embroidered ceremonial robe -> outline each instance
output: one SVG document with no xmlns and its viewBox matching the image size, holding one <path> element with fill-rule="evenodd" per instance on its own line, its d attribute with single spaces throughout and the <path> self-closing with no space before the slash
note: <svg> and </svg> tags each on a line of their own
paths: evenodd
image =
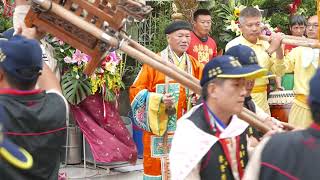
<svg viewBox="0 0 320 180">
<path fill-rule="evenodd" d="M 144 179 L 162 179 L 162 174 L 164 173 L 163 162 L 162 158 L 167 155 L 164 151 L 163 136 L 167 131 L 168 135 L 168 146 L 170 146 L 172 135 L 176 128 L 176 120 L 182 116 L 187 111 L 188 101 L 192 98 L 187 98 L 192 92 L 187 88 L 182 87 L 182 86 L 158 71 L 145 64 L 144 64 L 134 83 L 130 88 L 130 98 L 133 114 L 135 124 L 144 130 L 143 134 L 144 154 Z M 171 61 L 173 66 L 175 65 L 191 74 L 195 77 L 199 79 L 202 72 L 202 65 L 191 56 L 184 54 L 186 57 L 179 62 L 171 51 L 169 47 L 164 50 L 160 54 L 163 60 Z M 165 111 L 165 106 L 161 100 L 164 93 L 165 85 L 166 80 L 168 83 L 168 92 L 172 94 L 176 100 L 175 106 L 176 108 L 176 115 L 168 116 Z M 172 58 L 168 57 L 171 53 Z"/>
</svg>

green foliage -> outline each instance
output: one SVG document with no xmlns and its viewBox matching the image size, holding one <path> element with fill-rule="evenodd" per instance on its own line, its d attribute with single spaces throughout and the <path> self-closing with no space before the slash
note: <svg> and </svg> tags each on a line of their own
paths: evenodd
<svg viewBox="0 0 320 180">
<path fill-rule="evenodd" d="M 304 17 L 308 17 L 311 16 L 316 15 L 317 6 L 316 5 L 316 0 L 303 0 L 303 2 L 299 8 L 297 14 L 300 14 L 306 16 Z"/>
<path fill-rule="evenodd" d="M 68 44 L 54 37 L 49 36 L 44 39 L 54 48 L 54 54 L 60 68 L 62 76 L 61 85 L 63 94 L 69 103 L 75 105 L 79 103 L 83 100 L 88 96 L 99 92 L 106 101 L 112 101 L 116 100 L 116 97 L 121 89 L 125 88 L 122 79 L 123 72 L 125 68 L 125 61 L 121 61 L 116 53 L 111 54 L 111 51 L 98 68 L 94 72 L 90 77 L 82 73 L 84 68 L 90 60 L 90 57 L 80 51 L 75 49 Z"/>
<path fill-rule="evenodd" d="M 205 4 L 207 3 L 202 4 L 202 7 L 208 7 L 212 8 L 210 9 L 212 17 L 212 26 L 210 34 L 215 40 L 218 46 L 218 49 L 224 49 L 224 48 L 226 44 L 233 37 L 228 36 L 228 32 L 227 34 L 224 29 L 225 25 L 225 22 L 228 18 L 227 14 L 230 12 L 230 8 L 226 5 L 220 2 L 216 1 L 211 1 L 210 4 Z"/>
<path fill-rule="evenodd" d="M 67 71 L 62 77 L 61 86 L 62 84 L 62 91 L 64 96 L 68 101 L 70 103 L 74 105 L 78 104 L 88 96 L 92 94 L 91 92 L 90 85 L 90 81 L 86 78 L 84 74 L 80 72 L 71 71 Z"/>
<path fill-rule="evenodd" d="M 171 5 L 171 2 L 165 2 L 162 1 L 158 2 L 154 2 L 152 5 L 155 11 L 153 14 L 153 17 L 150 17 L 154 27 L 155 27 L 151 39 L 150 44 L 147 45 L 147 48 L 155 52 L 159 52 L 164 49 L 167 45 L 166 35 L 164 34 L 164 30 L 171 21 L 171 14 L 173 13 Z"/>
<path fill-rule="evenodd" d="M 5 18 L 0 15 L 0 32 L 3 32 L 11 27 L 12 27 L 12 23 L 10 19 Z"/>
<path fill-rule="evenodd" d="M 116 100 L 116 94 L 112 91 L 108 89 L 107 88 L 105 93 L 104 91 L 104 99 L 107 101 L 112 102 Z"/>
<path fill-rule="evenodd" d="M 276 11 L 281 11 L 286 10 L 288 9 L 288 5 L 294 1 L 292 0 L 262 0 L 264 1 L 260 1 L 260 3 L 257 1 L 261 6 L 259 6 L 263 9 L 271 9 L 271 11 L 275 10 Z"/>
<path fill-rule="evenodd" d="M 151 42 L 148 46 L 147 44 L 147 48 L 155 52 L 159 52 L 164 49 L 167 45 L 167 41 L 166 36 L 164 32 L 164 30 L 171 21 L 169 16 L 167 15 L 169 14 L 163 15 L 158 14 L 160 15 L 154 19 L 155 25 L 157 28 L 154 33 L 151 39 Z"/>
<path fill-rule="evenodd" d="M 171 15 L 173 12 L 170 1 L 156 1 L 152 2 L 147 2 L 152 6 L 153 10 L 151 15 L 146 19 L 144 23 L 140 22 L 133 24 L 129 27 L 127 31 L 132 37 L 134 39 L 154 52 L 159 52 L 164 49 L 167 45 L 166 35 L 164 34 L 164 30 L 171 21 Z M 126 87 L 131 86 L 135 78 L 139 72 L 141 68 L 142 64 L 138 61 L 124 54 L 124 59 L 126 59 L 126 67 L 125 72 L 123 77 L 123 81 Z M 146 34 L 138 33 L 141 25 L 147 26 L 149 28 L 144 30 Z M 145 36 L 148 35 L 147 42 L 140 40 L 145 38 L 141 36 Z"/>
<path fill-rule="evenodd" d="M 275 13 L 270 16 L 269 19 L 270 25 L 273 27 L 277 27 L 281 29 L 281 33 L 282 32 L 286 34 L 289 34 L 290 33 L 289 28 L 289 15 L 287 13 L 279 12 L 280 13 Z"/>
</svg>

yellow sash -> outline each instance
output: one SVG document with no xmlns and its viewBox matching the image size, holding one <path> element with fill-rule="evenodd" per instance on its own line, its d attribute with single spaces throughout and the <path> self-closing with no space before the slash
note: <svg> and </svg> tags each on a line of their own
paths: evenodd
<svg viewBox="0 0 320 180">
<path fill-rule="evenodd" d="M 308 103 L 307 96 L 302 94 L 296 94 L 295 97 L 296 100 L 307 105 Z"/>
<path fill-rule="evenodd" d="M 167 114 L 166 112 L 165 114 L 165 108 L 166 110 L 164 103 L 161 103 L 163 95 L 164 94 L 154 93 L 150 93 L 149 99 L 147 103 L 148 103 L 148 108 L 147 112 L 148 112 L 149 125 L 152 132 L 153 133 L 158 136 L 163 136 L 167 129 L 167 126 L 169 118 Z"/>
<path fill-rule="evenodd" d="M 253 90 L 252 88 L 252 93 L 261 93 L 266 91 L 267 89 L 267 85 L 260 85 L 258 86 L 254 86 Z"/>
</svg>

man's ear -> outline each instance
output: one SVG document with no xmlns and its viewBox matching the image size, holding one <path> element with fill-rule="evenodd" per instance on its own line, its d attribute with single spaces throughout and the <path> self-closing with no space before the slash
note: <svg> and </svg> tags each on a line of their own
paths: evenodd
<svg viewBox="0 0 320 180">
<path fill-rule="evenodd" d="M 166 38 L 169 45 L 170 38 L 170 35 L 168 34 L 166 34 Z"/>
<path fill-rule="evenodd" d="M 207 90 L 208 92 L 208 96 L 215 99 L 216 97 L 217 99 L 217 95 L 218 96 L 216 92 L 217 92 L 217 88 L 218 88 L 217 84 L 213 83 L 212 83 L 208 86 Z"/>
<path fill-rule="evenodd" d="M 192 19 L 191 22 L 194 27 L 196 23 L 196 20 Z"/>
</svg>

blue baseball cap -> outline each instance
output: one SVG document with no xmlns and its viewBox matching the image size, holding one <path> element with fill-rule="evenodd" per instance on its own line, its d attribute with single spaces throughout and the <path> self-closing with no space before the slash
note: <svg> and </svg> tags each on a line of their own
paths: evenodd
<svg viewBox="0 0 320 180">
<path fill-rule="evenodd" d="M 3 126 L 4 120 L 8 120 L 8 116 L 6 115 L 3 107 L 0 107 L 0 117 L 1 115 L 0 122 L 0 156 L 14 166 L 21 169 L 29 169 L 32 167 L 33 163 L 33 159 L 31 155 L 24 149 L 20 147 L 19 147 L 8 139 L 3 133 Z"/>
<path fill-rule="evenodd" d="M 247 68 L 253 71 L 253 72 L 258 71 L 262 74 L 266 75 L 268 74 L 268 70 L 259 66 L 256 54 L 253 49 L 247 46 L 239 44 L 228 49 L 225 53 L 225 55 L 229 55 L 234 57 L 239 61 L 242 66 Z"/>
<path fill-rule="evenodd" d="M 316 102 L 314 103 L 320 104 L 320 69 L 318 69 L 316 73 L 312 78 L 309 83 L 310 89 L 308 100 L 311 102 Z"/>
<path fill-rule="evenodd" d="M 257 70 L 254 68 L 243 66 L 241 64 L 235 57 L 228 55 L 222 55 L 224 56 L 219 56 L 214 58 L 206 64 L 203 70 L 202 78 L 199 85 L 203 86 L 208 82 L 216 78 L 240 78 L 253 79 L 264 76 L 266 72 L 262 70 Z"/>
<path fill-rule="evenodd" d="M 43 66 L 42 57 L 42 51 L 39 43 L 35 40 L 25 38 L 19 35 L 16 35 L 8 40 L 0 39 L 0 66 L 9 74 L 14 77 L 20 82 L 28 82 L 36 80 L 40 74 Z"/>
</svg>

